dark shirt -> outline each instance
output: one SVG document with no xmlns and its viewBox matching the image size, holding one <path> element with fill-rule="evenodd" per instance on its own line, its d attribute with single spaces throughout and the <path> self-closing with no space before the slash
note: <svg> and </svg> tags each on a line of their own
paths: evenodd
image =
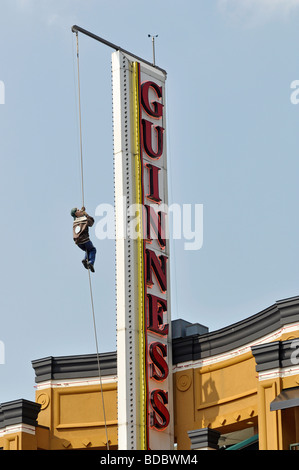
<svg viewBox="0 0 299 470">
<path fill-rule="evenodd" d="M 90 227 L 94 224 L 94 220 L 91 216 L 87 215 L 88 216 L 83 216 L 75 219 L 73 223 L 73 237 L 74 241 L 77 245 L 85 243 L 89 241 L 89 227 Z"/>
</svg>

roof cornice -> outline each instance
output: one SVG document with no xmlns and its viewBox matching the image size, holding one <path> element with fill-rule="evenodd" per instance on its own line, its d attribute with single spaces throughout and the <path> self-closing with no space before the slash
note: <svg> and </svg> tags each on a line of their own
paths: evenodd
<svg viewBox="0 0 299 470">
<path fill-rule="evenodd" d="M 25 424 L 33 426 L 37 426 L 37 417 L 40 410 L 41 405 L 37 403 L 23 399 L 22 399 L 12 401 L 3 403 L 0 404 L 0 428 L 6 428 L 4 427 L 20 424 Z"/>
<path fill-rule="evenodd" d="M 278 330 L 283 326 L 299 322 L 299 296 L 278 301 L 266 309 L 250 317 L 214 332 L 189 334 L 183 337 L 175 337 L 172 341 L 172 348 L 173 364 L 204 359 L 213 356 L 222 354 L 251 343 Z M 35 382 L 40 383 L 51 380 L 57 380 L 94 377 L 99 377 L 97 358 L 96 354 L 53 357 L 51 356 L 32 361 L 32 365 L 35 371 Z M 101 376 L 117 376 L 117 352 L 100 353 Z M 192 332 L 192 324 L 187 322 Z"/>
<path fill-rule="evenodd" d="M 203 335 L 198 334 L 181 338 L 174 338 L 172 351 L 173 359 L 173 364 L 178 364 L 182 362 L 193 361 L 206 358 L 227 352 L 251 343 L 275 331 L 279 330 L 282 326 L 293 323 L 299 322 L 299 296 L 287 299 L 278 301 L 271 306 L 261 312 L 229 326 Z"/>
<path fill-rule="evenodd" d="M 99 377 L 97 354 L 88 354 L 86 355 L 67 356 L 53 357 L 51 356 L 32 361 L 32 365 L 35 371 L 35 382 L 39 383 L 51 380 L 72 379 L 76 378 Z M 100 353 L 99 356 L 100 368 L 101 376 L 113 376 L 117 375 L 117 365 L 116 352 Z"/>
</svg>

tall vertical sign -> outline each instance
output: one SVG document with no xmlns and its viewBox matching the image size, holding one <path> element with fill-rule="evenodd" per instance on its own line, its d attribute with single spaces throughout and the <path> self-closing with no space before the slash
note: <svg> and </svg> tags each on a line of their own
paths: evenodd
<svg viewBox="0 0 299 470">
<path fill-rule="evenodd" d="M 116 251 L 117 338 L 118 384 L 118 439 L 119 449 L 136 450 L 173 449 L 173 418 L 170 295 L 169 262 L 169 241 L 167 236 L 168 202 L 167 179 L 165 83 L 166 75 L 164 71 L 134 58 L 118 50 L 112 54 L 115 199 Z"/>
</svg>

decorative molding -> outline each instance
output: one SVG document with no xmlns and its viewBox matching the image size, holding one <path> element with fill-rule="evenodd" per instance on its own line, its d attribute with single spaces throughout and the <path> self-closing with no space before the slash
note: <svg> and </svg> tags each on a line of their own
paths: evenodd
<svg viewBox="0 0 299 470">
<path fill-rule="evenodd" d="M 270 342 L 270 343 L 254 346 L 251 348 L 256 362 L 256 371 L 260 373 L 271 370 L 277 370 L 279 373 L 281 369 L 287 370 L 287 368 L 294 369 L 294 368 L 298 370 L 298 357 L 293 358 L 295 350 L 294 344 L 297 345 L 297 340 L 291 339 L 292 340 Z"/>
<path fill-rule="evenodd" d="M 220 432 L 213 430 L 208 427 L 204 428 L 190 431 L 188 431 L 188 435 L 191 441 L 191 450 L 202 450 L 206 449 L 213 450 L 218 450 L 218 441 L 220 436 Z"/>
<path fill-rule="evenodd" d="M 260 345 L 254 346 L 251 348 L 256 362 L 256 371 L 258 372 L 267 370 L 271 369 L 275 369 L 280 367 L 280 341 L 272 342 Z"/>
<path fill-rule="evenodd" d="M 279 301 L 273 305 L 257 314 L 222 329 L 201 335 L 197 334 L 173 339 L 173 364 L 176 365 L 182 363 L 203 360 L 215 356 L 222 355 L 230 351 L 234 351 L 238 352 L 239 349 L 254 343 L 263 337 L 271 336 L 273 332 L 281 333 L 282 329 L 287 325 L 294 324 L 296 329 L 299 330 L 299 296 Z"/>
<path fill-rule="evenodd" d="M 190 375 L 186 374 L 181 374 L 183 375 L 179 375 L 176 379 L 176 386 L 179 391 L 183 392 L 187 391 L 190 387 L 192 383 L 192 378 Z"/>
<path fill-rule="evenodd" d="M 296 367 L 281 369 L 281 368 L 264 371 L 259 372 L 259 373 L 258 377 L 259 381 L 272 380 L 278 378 L 284 378 L 288 377 L 299 376 L 299 366 L 294 366 Z M 296 383 L 299 383 L 299 380 L 296 380 Z"/>
<path fill-rule="evenodd" d="M 58 380 L 94 377 L 99 377 L 98 363 L 96 354 L 90 354 L 86 355 L 53 357 L 52 356 L 32 361 L 32 365 L 35 371 L 35 382 L 39 383 L 52 380 Z M 99 357 L 101 376 L 117 376 L 117 357 L 116 352 L 110 352 L 108 353 L 101 353 Z"/>
<path fill-rule="evenodd" d="M 237 360 L 241 355 L 250 354 L 257 355 L 259 363 L 258 367 L 262 367 L 261 372 L 271 363 L 271 368 L 280 367 L 288 368 L 291 364 L 292 343 L 293 339 L 282 342 L 278 340 L 283 333 L 299 332 L 299 296 L 279 301 L 270 307 L 251 317 L 222 329 L 208 333 L 203 333 L 205 327 L 198 327 L 194 330 L 189 322 L 180 321 L 175 328 L 176 334 L 172 341 L 173 371 L 191 368 L 208 366 L 230 360 Z M 74 356 L 48 357 L 32 361 L 36 376 L 37 389 L 43 389 L 46 381 L 52 387 L 76 385 L 75 379 L 91 379 L 99 376 L 96 354 Z M 100 364 L 103 381 L 117 381 L 117 352 L 100 353 Z M 198 331 L 194 334 L 188 334 L 192 331 Z"/>
<path fill-rule="evenodd" d="M 37 403 L 22 399 L 13 401 L 0 404 L 0 429 L 5 428 L 16 425 L 21 425 L 38 426 L 37 417 L 41 407 L 40 403 Z"/>
<path fill-rule="evenodd" d="M 4 428 L 0 428 L 0 437 L 6 437 L 11 434 L 13 434 L 26 433 L 31 435 L 35 435 L 35 426 L 33 426 L 27 425 L 20 424 L 16 425 L 8 426 Z M 19 436 L 15 436 L 12 440 L 14 440 L 14 439 Z"/>
<path fill-rule="evenodd" d="M 47 408 L 50 402 L 50 397 L 48 393 L 39 393 L 36 398 L 36 402 L 40 404 L 41 406 L 41 410 L 43 410 Z"/>
<path fill-rule="evenodd" d="M 48 389 L 62 388 L 77 387 L 88 387 L 101 385 L 105 386 L 117 383 L 117 376 L 105 376 L 100 379 L 99 377 L 95 378 L 89 377 L 81 379 L 80 378 L 72 379 L 50 380 L 43 382 L 39 383 L 35 386 L 36 390 L 40 391 Z"/>
</svg>

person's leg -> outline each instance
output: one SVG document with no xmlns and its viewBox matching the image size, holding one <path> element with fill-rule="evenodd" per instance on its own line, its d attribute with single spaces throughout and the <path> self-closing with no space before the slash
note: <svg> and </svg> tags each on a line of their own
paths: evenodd
<svg viewBox="0 0 299 470">
<path fill-rule="evenodd" d="M 88 260 L 89 264 L 93 266 L 95 261 L 96 255 L 96 249 L 91 241 L 88 241 L 85 245 L 87 250 L 88 256 Z"/>
<path fill-rule="evenodd" d="M 82 250 L 85 252 L 85 256 L 83 260 L 82 259 L 82 263 L 87 270 L 88 268 L 88 254 L 87 250 L 86 243 L 82 243 L 84 244 L 78 244 L 77 246 Z"/>
</svg>

